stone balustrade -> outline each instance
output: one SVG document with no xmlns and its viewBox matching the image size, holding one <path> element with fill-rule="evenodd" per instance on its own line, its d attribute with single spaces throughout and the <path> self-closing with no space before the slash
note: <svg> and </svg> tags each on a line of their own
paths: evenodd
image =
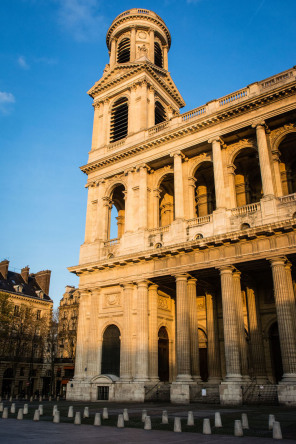
<svg viewBox="0 0 296 444">
<path fill-rule="evenodd" d="M 188 225 L 189 227 L 198 226 L 212 222 L 213 217 L 212 214 L 210 215 L 203 216 L 196 218 L 192 219 L 188 221 Z"/>
<path fill-rule="evenodd" d="M 258 211 L 260 211 L 261 207 L 260 202 L 256 202 L 258 203 L 254 203 L 240 207 L 235 208 L 231 210 L 233 216 L 240 216 L 257 212 Z"/>
</svg>

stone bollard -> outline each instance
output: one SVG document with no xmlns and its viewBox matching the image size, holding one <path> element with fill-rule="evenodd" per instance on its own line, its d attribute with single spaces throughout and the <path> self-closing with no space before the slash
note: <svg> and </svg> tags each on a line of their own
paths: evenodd
<svg viewBox="0 0 296 444">
<path fill-rule="evenodd" d="M 15 403 L 12 403 L 10 408 L 10 412 L 13 413 L 15 413 Z"/>
<path fill-rule="evenodd" d="M 188 411 L 187 426 L 194 426 L 194 416 L 192 411 Z"/>
<path fill-rule="evenodd" d="M 174 420 L 174 432 L 182 432 L 181 421 L 180 417 L 175 417 Z"/>
<path fill-rule="evenodd" d="M 234 423 L 234 436 L 241 437 L 243 436 L 243 431 L 242 424 L 241 420 L 235 420 Z"/>
<path fill-rule="evenodd" d="M 101 426 L 101 414 L 99 413 L 95 413 L 94 426 Z"/>
<path fill-rule="evenodd" d="M 39 396 L 39 402 L 41 403 L 43 399 L 42 400 L 42 396 Z"/>
<path fill-rule="evenodd" d="M 242 428 L 245 429 L 249 429 L 248 417 L 246 413 L 242 413 Z"/>
<path fill-rule="evenodd" d="M 168 414 L 166 410 L 164 410 L 162 414 L 162 424 L 168 424 Z"/>
<path fill-rule="evenodd" d="M 33 402 L 33 396 L 31 396 L 29 402 Z"/>
<path fill-rule="evenodd" d="M 144 430 L 151 430 L 152 428 L 151 424 L 151 420 L 150 416 L 146 416 L 144 424 Z"/>
<path fill-rule="evenodd" d="M 269 417 L 268 426 L 269 430 L 273 430 L 273 425 L 275 421 L 275 416 L 272 414 L 270 414 Z"/>
<path fill-rule="evenodd" d="M 4 407 L 2 415 L 2 419 L 7 419 L 8 417 L 8 407 Z"/>
<path fill-rule="evenodd" d="M 124 428 L 124 423 L 123 414 L 120 414 L 118 415 L 117 428 Z"/>
<path fill-rule="evenodd" d="M 57 405 L 54 405 L 53 407 L 53 411 L 52 416 L 54 416 L 56 411 L 58 410 Z"/>
<path fill-rule="evenodd" d="M 282 439 L 282 434 L 281 429 L 280 422 L 276 421 L 273 424 L 273 439 Z"/>
<path fill-rule="evenodd" d="M 43 406 L 41 403 L 38 408 L 40 416 L 44 415 L 43 414 Z"/>
<path fill-rule="evenodd" d="M 24 404 L 23 413 L 24 415 L 28 414 L 28 404 Z"/>
<path fill-rule="evenodd" d="M 220 412 L 215 412 L 215 427 L 217 428 L 221 428 L 222 426 L 222 424 Z"/>
<path fill-rule="evenodd" d="M 144 422 L 147 415 L 147 410 L 142 410 L 142 422 Z"/>
<path fill-rule="evenodd" d="M 89 418 L 89 407 L 85 407 L 84 410 L 83 414 L 83 418 Z"/>
<path fill-rule="evenodd" d="M 104 419 L 108 419 L 108 409 L 107 408 L 103 408 L 102 418 Z"/>
<path fill-rule="evenodd" d="M 73 418 L 74 414 L 74 411 L 73 406 L 69 406 L 68 413 L 68 418 Z"/>
<path fill-rule="evenodd" d="M 57 401 L 58 403 L 60 399 L 60 398 L 58 395 L 56 399 Z"/>
<path fill-rule="evenodd" d="M 50 395 L 49 397 L 49 402 L 53 401 L 52 400 L 52 397 Z"/>
<path fill-rule="evenodd" d="M 75 414 L 74 423 L 76 425 L 80 425 L 81 423 L 81 414 L 80 412 L 76 412 Z"/>
<path fill-rule="evenodd" d="M 40 414 L 39 409 L 36 409 L 34 412 L 33 422 L 34 421 L 39 421 L 40 417 Z"/>
<path fill-rule="evenodd" d="M 209 435 L 211 434 L 211 430 L 210 419 L 208 418 L 204 418 L 203 421 L 203 434 Z"/>
<path fill-rule="evenodd" d="M 3 412 L 3 408 L 4 408 L 3 402 L 1 402 L 0 405 L 0 412 Z"/>
<path fill-rule="evenodd" d="M 123 417 L 124 421 L 129 421 L 129 418 L 128 409 L 124 409 L 123 412 Z"/>
<path fill-rule="evenodd" d="M 53 418 L 53 423 L 59 423 L 60 421 L 60 413 L 57 409 L 56 411 Z"/>
<path fill-rule="evenodd" d="M 23 420 L 23 410 L 21 407 L 18 411 L 17 418 L 19 420 Z"/>
<path fill-rule="evenodd" d="M 12 402 L 12 396 L 9 397 L 9 402 Z"/>
</svg>

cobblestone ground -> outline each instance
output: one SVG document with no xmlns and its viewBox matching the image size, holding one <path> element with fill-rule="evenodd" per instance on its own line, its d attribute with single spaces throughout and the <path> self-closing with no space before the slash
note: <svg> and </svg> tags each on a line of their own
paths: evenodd
<svg viewBox="0 0 296 444">
<path fill-rule="evenodd" d="M 234 420 L 241 419 L 241 413 L 247 413 L 249 422 L 249 430 L 244 430 L 245 441 L 264 444 L 272 439 L 272 432 L 268 430 L 268 414 L 274 414 L 276 419 L 281 425 L 283 438 L 287 440 L 296 440 L 296 408 L 288 408 L 276 406 L 253 406 L 223 407 L 218 405 L 193 404 L 185 406 L 179 406 L 163 403 L 127 404 L 119 404 L 104 402 L 88 403 L 42 400 L 44 415 L 40 417 L 40 423 L 32 422 L 34 412 L 38 407 L 39 401 L 30 402 L 22 400 L 15 401 L 16 407 L 16 414 L 9 413 L 9 420 L 0 419 L 0 443 L 18 443 L 31 441 L 44 443 L 51 442 L 83 442 L 91 443 L 100 441 L 104 443 L 131 442 L 173 442 L 217 442 L 234 442 L 242 438 L 233 438 Z M 108 407 L 109 420 L 102 420 L 102 427 L 93 427 L 95 412 L 102 412 L 103 407 Z M 74 408 L 74 412 L 80 411 L 82 418 L 82 426 L 73 426 L 73 418 L 67 418 L 68 408 L 71 404 Z M 118 414 L 123 412 L 123 408 L 128 408 L 129 420 L 125 424 L 125 430 L 116 428 Z M 147 414 L 151 417 L 153 431 L 144 431 L 141 419 L 143 409 L 147 410 Z M 209 437 L 201 435 L 203 418 L 210 418 L 213 434 Z M 25 402 L 29 403 L 29 412 L 24 421 L 16 420 L 18 409 L 23 407 Z M 52 413 L 54 404 L 58 406 L 62 424 L 52 424 Z M 182 434 L 173 432 L 174 417 L 180 417 L 182 425 Z M 216 410 L 221 413 L 223 428 L 214 428 L 214 417 Z M 195 420 L 195 426 L 187 426 L 187 411 L 193 411 Z M 169 425 L 161 424 L 162 410 L 167 410 L 169 418 Z M 83 418 L 83 411 L 85 406 L 89 406 L 90 418 Z M 11 402 L 3 401 L 4 405 L 10 408 Z"/>
</svg>

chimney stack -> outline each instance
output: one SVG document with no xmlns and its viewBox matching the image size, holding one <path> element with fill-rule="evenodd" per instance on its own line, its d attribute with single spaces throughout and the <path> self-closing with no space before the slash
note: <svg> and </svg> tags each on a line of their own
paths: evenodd
<svg viewBox="0 0 296 444">
<path fill-rule="evenodd" d="M 51 270 L 42 270 L 44 271 L 39 271 L 39 272 L 35 274 L 35 279 L 40 288 L 41 288 L 47 296 L 49 294 L 50 278 L 51 274 Z"/>
<path fill-rule="evenodd" d="M 0 262 L 0 272 L 4 280 L 5 279 L 6 281 L 8 273 L 9 262 L 8 260 L 4 260 Z"/>
<path fill-rule="evenodd" d="M 30 270 L 29 266 L 27 266 L 21 269 L 21 275 L 25 283 L 28 283 L 29 274 L 29 270 Z"/>
</svg>

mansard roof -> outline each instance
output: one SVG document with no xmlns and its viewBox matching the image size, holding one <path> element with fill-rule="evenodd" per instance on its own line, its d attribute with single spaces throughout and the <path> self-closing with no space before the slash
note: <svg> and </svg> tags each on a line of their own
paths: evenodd
<svg viewBox="0 0 296 444">
<path fill-rule="evenodd" d="M 0 291 L 32 298 L 40 300 L 40 299 L 35 291 L 42 291 L 41 287 L 37 284 L 34 274 L 30 274 L 28 278 L 28 283 L 26 283 L 21 274 L 13 271 L 8 271 L 6 279 L 4 279 L 0 272 Z M 48 295 L 44 294 L 43 298 L 41 300 L 48 301 L 52 301 Z M 22 291 L 17 291 L 15 286 L 22 285 Z"/>
</svg>

